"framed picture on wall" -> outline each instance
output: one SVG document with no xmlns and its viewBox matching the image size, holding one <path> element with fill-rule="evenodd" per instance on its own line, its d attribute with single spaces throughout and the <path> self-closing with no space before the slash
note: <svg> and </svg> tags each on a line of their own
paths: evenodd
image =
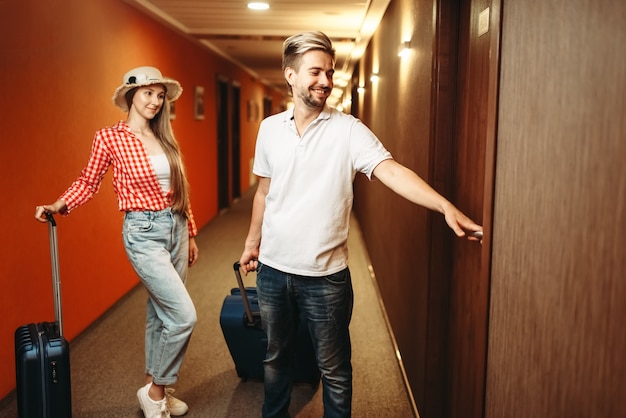
<svg viewBox="0 0 626 418">
<path fill-rule="evenodd" d="M 258 120 L 259 112 L 259 107 L 257 102 L 251 99 L 247 101 L 247 115 L 248 121 L 252 122 L 256 122 Z"/>
<path fill-rule="evenodd" d="M 204 87 L 200 86 L 196 86 L 194 93 L 194 114 L 195 120 L 204 120 Z"/>
</svg>

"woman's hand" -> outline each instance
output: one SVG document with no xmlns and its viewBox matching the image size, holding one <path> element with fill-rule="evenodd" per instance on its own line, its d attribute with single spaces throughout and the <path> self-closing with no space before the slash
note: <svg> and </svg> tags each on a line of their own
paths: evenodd
<svg viewBox="0 0 626 418">
<path fill-rule="evenodd" d="M 48 221 L 45 215 L 50 214 L 64 213 L 67 209 L 66 202 L 62 200 L 59 200 L 54 203 L 47 205 L 40 205 L 36 207 L 35 218 L 37 220 L 45 223 Z"/>
<path fill-rule="evenodd" d="M 191 267 L 197 262 L 199 253 L 199 250 L 194 237 L 190 237 L 189 240 L 189 267 Z"/>
</svg>

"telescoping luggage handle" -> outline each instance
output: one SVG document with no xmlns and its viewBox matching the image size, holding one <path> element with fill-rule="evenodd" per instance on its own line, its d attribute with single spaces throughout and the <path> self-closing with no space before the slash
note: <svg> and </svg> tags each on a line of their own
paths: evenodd
<svg viewBox="0 0 626 418">
<path fill-rule="evenodd" d="M 254 326 L 255 323 L 252 312 L 245 288 L 241 275 L 240 268 L 240 261 L 236 261 L 233 266 L 242 298 L 244 306 L 246 318 L 249 326 Z"/>
<path fill-rule="evenodd" d="M 55 321 L 59 332 L 59 336 L 63 336 L 62 310 L 61 309 L 62 304 L 61 299 L 61 287 L 59 271 L 58 254 L 58 247 L 56 229 L 56 223 L 52 214 L 46 213 L 46 216 L 48 220 L 49 235 L 50 241 L 50 249 L 52 272 L 52 279 L 55 315 Z"/>
</svg>

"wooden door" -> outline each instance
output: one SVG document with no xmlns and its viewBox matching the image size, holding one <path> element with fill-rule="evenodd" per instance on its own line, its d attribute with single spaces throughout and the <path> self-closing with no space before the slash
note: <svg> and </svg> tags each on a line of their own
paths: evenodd
<svg viewBox="0 0 626 418">
<path fill-rule="evenodd" d="M 461 0 L 459 12 L 459 34 L 455 147 L 456 151 L 454 200 L 456 205 L 477 222 L 484 226 L 485 236 L 482 245 L 457 239 L 453 244 L 453 258 L 450 288 L 449 361 L 448 390 L 448 416 L 452 418 L 483 418 L 484 408 L 489 300 L 491 214 L 493 203 L 493 190 L 498 69 L 500 8 L 498 0 Z"/>
<path fill-rule="evenodd" d="M 626 249 L 624 234 L 626 230 L 626 28 L 626 1 L 549 0 L 545 1 L 509 1 L 503 7 L 501 74 L 499 93 L 498 152 L 495 196 L 487 386 L 485 417 L 624 418 L 626 414 Z"/>
<path fill-rule="evenodd" d="M 230 159 L 229 155 L 230 151 L 229 146 L 230 142 L 229 87 L 228 80 L 218 77 L 217 84 L 217 93 L 216 97 L 217 101 L 217 157 L 218 189 L 218 210 L 222 210 L 228 208 L 230 204 L 230 172 L 229 167 Z"/>
<path fill-rule="evenodd" d="M 231 150 L 231 171 L 231 195 L 233 200 L 239 198 L 241 195 L 241 139 L 241 117 L 240 106 L 241 88 L 238 83 L 232 83 L 231 128 L 232 137 Z"/>
</svg>

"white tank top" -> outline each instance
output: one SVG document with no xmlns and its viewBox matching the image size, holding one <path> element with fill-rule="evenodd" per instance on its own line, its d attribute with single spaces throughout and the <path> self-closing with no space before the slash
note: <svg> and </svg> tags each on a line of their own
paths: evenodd
<svg viewBox="0 0 626 418">
<path fill-rule="evenodd" d="M 170 167 L 169 162 L 165 154 L 160 154 L 158 155 L 150 155 L 148 156 L 151 162 L 159 183 L 163 191 L 167 193 L 170 189 Z"/>
</svg>

